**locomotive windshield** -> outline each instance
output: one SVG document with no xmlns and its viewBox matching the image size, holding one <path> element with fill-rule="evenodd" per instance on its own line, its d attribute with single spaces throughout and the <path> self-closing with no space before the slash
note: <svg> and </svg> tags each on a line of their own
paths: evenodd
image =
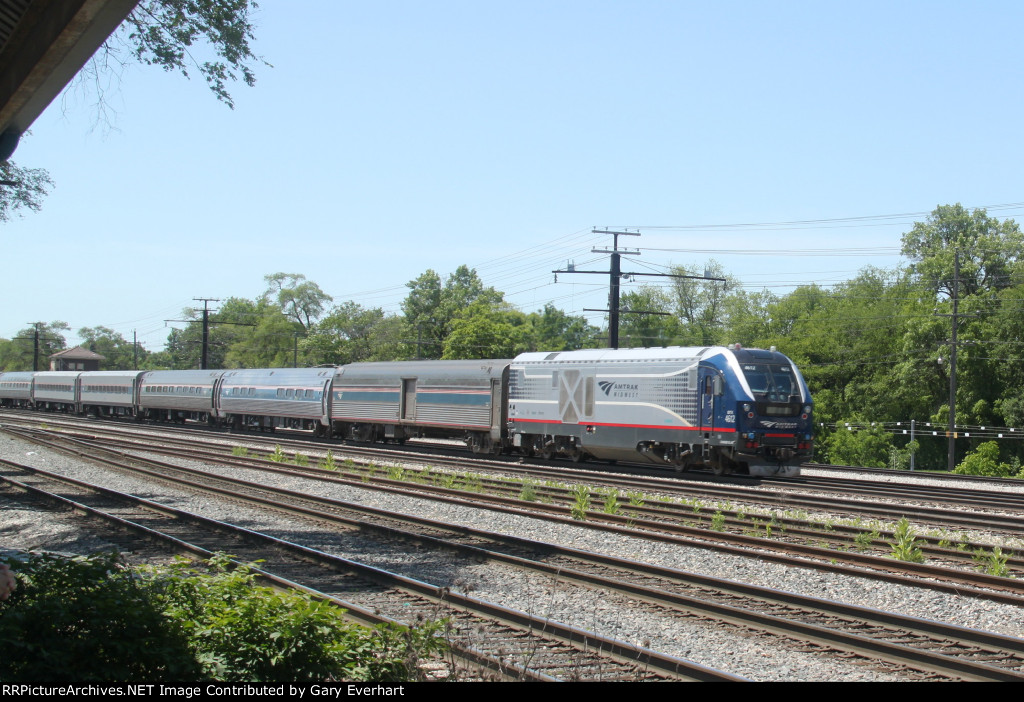
<svg viewBox="0 0 1024 702">
<path fill-rule="evenodd" d="M 799 388 L 791 366 L 780 364 L 743 364 L 742 369 L 752 391 L 757 399 L 772 402 L 790 402 L 793 395 L 799 395 Z"/>
</svg>

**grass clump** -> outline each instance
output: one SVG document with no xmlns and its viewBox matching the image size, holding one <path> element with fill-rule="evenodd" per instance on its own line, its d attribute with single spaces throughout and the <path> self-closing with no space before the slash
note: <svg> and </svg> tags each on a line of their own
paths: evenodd
<svg viewBox="0 0 1024 702">
<path fill-rule="evenodd" d="M 526 478 L 522 483 L 519 495 L 519 499 L 531 502 L 538 500 L 538 494 L 536 488 L 536 483 Z"/>
</svg>

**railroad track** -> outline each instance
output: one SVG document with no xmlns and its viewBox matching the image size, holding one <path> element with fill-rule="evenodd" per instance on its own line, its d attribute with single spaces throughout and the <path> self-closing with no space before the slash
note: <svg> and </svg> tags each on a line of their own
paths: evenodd
<svg viewBox="0 0 1024 702">
<path fill-rule="evenodd" d="M 908 668 L 917 677 L 943 676 L 970 679 L 1008 680 L 1021 678 L 1024 641 L 818 600 L 648 566 L 481 532 L 362 508 L 341 507 L 340 512 L 355 512 L 355 516 L 338 516 L 339 506 L 328 499 L 311 501 L 332 510 L 331 514 L 302 507 L 301 512 L 319 519 L 331 519 L 359 529 L 371 527 L 392 537 L 432 544 L 437 548 L 460 548 L 467 556 L 542 570 L 567 581 L 608 589 L 656 608 L 665 609 L 719 624 L 759 629 L 797 644 L 831 654 L 838 650 L 846 655 Z M 289 498 L 310 503 L 300 494 Z"/>
<path fill-rule="evenodd" d="M 424 583 L 277 538 L 66 477 L 2 461 L 5 484 L 47 499 L 59 499 L 67 506 L 96 518 L 111 521 L 140 538 L 162 541 L 175 550 L 204 558 L 227 550 L 240 562 L 263 561 L 257 571 L 282 587 L 298 587 L 335 602 L 358 621 L 371 624 L 389 620 L 413 625 L 419 620 L 450 619 L 449 634 L 457 654 L 478 666 L 485 664 L 511 679 L 578 680 L 582 681 L 739 680 L 735 676 L 516 611 L 441 587 Z M 11 476 L 10 471 L 21 471 L 21 480 Z"/>
<path fill-rule="evenodd" d="M 749 516 L 744 520 L 735 519 L 736 510 L 705 511 L 698 516 L 690 506 L 664 503 L 626 506 L 623 516 L 594 511 L 587 513 L 587 524 L 591 527 L 673 541 L 678 544 L 743 554 L 754 548 L 762 550 L 761 558 L 799 567 L 812 567 L 833 571 L 845 569 L 851 574 L 872 577 L 905 584 L 920 584 L 922 578 L 941 581 L 928 587 L 1018 604 L 1024 593 L 1024 584 L 1011 578 L 977 572 L 973 550 L 982 548 L 977 544 L 959 544 L 960 548 L 940 546 L 936 537 L 920 541 L 933 563 L 905 563 L 880 554 L 892 549 L 880 531 L 863 540 L 866 529 L 825 523 L 809 529 L 807 521 L 772 514 L 772 518 Z M 289 466 L 285 469 L 276 463 L 226 455 L 220 447 L 213 452 L 202 450 L 193 443 L 188 450 L 166 449 L 135 441 L 73 437 L 62 433 L 53 438 L 84 442 L 81 446 L 157 452 L 238 467 L 292 474 L 299 472 L 315 479 L 377 489 L 413 496 L 429 495 L 434 499 L 520 513 L 525 512 L 551 520 L 570 522 L 572 496 L 566 488 L 549 501 L 524 502 L 519 496 L 521 488 L 500 480 L 489 481 L 486 494 L 482 483 L 474 492 L 417 480 L 416 484 L 387 477 L 392 469 L 379 468 L 371 478 L 368 468 L 347 476 L 313 467 Z M 1008 552 L 1005 563 L 1010 572 L 1024 573 L 1024 561 Z M 207 479 L 201 470 L 196 477 Z"/>
<path fill-rule="evenodd" d="M 426 463 L 435 467 L 461 471 L 502 472 L 539 481 L 553 481 L 594 484 L 626 491 L 640 491 L 697 498 L 707 502 L 735 502 L 764 505 L 784 512 L 839 513 L 865 519 L 895 522 L 904 517 L 920 525 L 1021 536 L 1024 532 L 1024 492 L 1019 493 L 984 490 L 966 491 L 949 487 L 842 479 L 800 478 L 769 480 L 745 479 L 722 482 L 704 474 L 685 474 L 688 480 L 678 480 L 679 474 L 636 467 L 617 466 L 614 473 L 604 470 L 588 470 L 584 465 L 565 463 L 558 467 L 530 460 L 499 460 L 446 453 L 440 449 L 423 451 L 297 439 L 292 435 L 234 434 L 197 428 L 161 427 L 161 442 L 178 442 L 182 445 L 241 443 L 271 443 L 293 453 L 311 453 L 333 450 L 348 457 L 378 463 Z M 39 418 L 37 413 L 4 414 L 4 421 L 32 426 L 48 420 L 80 432 L 84 421 L 78 418 Z M 124 422 L 95 422 L 87 423 L 97 435 L 139 430 L 139 424 Z M 953 553 L 935 554 L 953 562 L 964 557 Z M 166 438 L 166 430 L 183 435 L 179 438 Z M 967 543 L 967 552 L 982 545 Z M 803 494 L 804 490 L 830 494 Z M 931 539 L 936 545 L 943 537 Z"/>
</svg>

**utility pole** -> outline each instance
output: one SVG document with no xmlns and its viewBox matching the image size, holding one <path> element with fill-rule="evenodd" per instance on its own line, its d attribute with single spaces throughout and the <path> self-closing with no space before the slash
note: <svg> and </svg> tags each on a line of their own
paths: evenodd
<svg viewBox="0 0 1024 702">
<path fill-rule="evenodd" d="M 208 298 L 192 298 L 196 301 L 201 301 L 205 304 L 202 313 L 202 334 L 200 364 L 200 369 L 205 371 L 208 367 L 209 326 L 210 325 L 208 303 L 221 301 L 220 299 Z M 166 322 L 179 322 L 192 323 L 196 321 L 195 319 L 185 320 L 174 319 L 176 320 L 163 320 Z M 250 323 L 243 326 L 255 326 Z"/>
<path fill-rule="evenodd" d="M 952 290 L 952 325 L 949 386 L 949 421 L 947 471 L 952 472 L 955 467 L 955 443 L 956 435 L 955 428 L 956 396 L 956 371 L 958 336 L 958 299 L 959 277 L 959 252 L 954 250 L 954 276 Z"/>
<path fill-rule="evenodd" d="M 592 233 L 613 235 L 613 249 L 592 249 L 592 253 L 606 253 L 611 255 L 610 268 L 608 272 L 602 271 L 580 271 L 573 268 L 553 271 L 556 275 L 560 273 L 606 274 L 610 277 L 609 300 L 609 310 L 583 310 L 587 311 L 601 311 L 609 313 L 609 347 L 613 349 L 619 348 L 620 287 L 621 278 L 625 276 L 643 276 L 698 279 L 725 282 L 723 278 L 715 278 L 674 274 L 665 274 L 638 272 L 632 272 L 622 273 L 621 268 L 621 255 L 640 256 L 640 250 L 626 250 L 618 248 L 618 236 L 640 236 L 640 232 L 614 231 L 593 229 Z M 663 314 L 667 313 L 630 311 L 634 314 Z"/>
<path fill-rule="evenodd" d="M 41 323 L 34 323 L 34 334 L 33 367 L 34 372 L 38 371 L 39 343 L 39 326 Z"/>
<path fill-rule="evenodd" d="M 950 342 L 949 385 L 949 406 L 947 462 L 947 468 L 951 473 L 955 467 L 955 450 L 956 430 L 955 419 L 956 407 L 957 363 L 958 338 L 958 330 L 960 318 L 979 316 L 975 314 L 962 314 L 958 312 L 959 294 L 959 278 L 960 270 L 959 251 L 954 250 L 954 273 L 951 290 L 952 314 L 936 314 L 942 316 L 950 317 L 952 325 Z"/>
<path fill-rule="evenodd" d="M 42 322 L 30 323 L 33 328 L 33 333 L 31 337 L 14 337 L 14 339 L 26 340 L 31 339 L 33 340 L 33 373 L 39 370 L 38 365 L 40 353 L 40 328 L 45 324 Z M 56 339 L 50 338 L 48 340 L 56 341 Z"/>
<path fill-rule="evenodd" d="M 219 299 L 203 298 L 193 298 L 193 300 L 204 302 L 203 314 L 202 343 L 200 365 L 200 370 L 206 370 L 208 366 L 209 325 L 209 314 L 208 303 L 213 302 L 220 301 Z"/>
</svg>

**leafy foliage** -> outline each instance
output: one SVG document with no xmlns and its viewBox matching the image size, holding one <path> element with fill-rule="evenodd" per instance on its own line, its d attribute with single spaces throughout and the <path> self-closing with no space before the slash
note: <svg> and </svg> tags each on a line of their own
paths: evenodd
<svg viewBox="0 0 1024 702">
<path fill-rule="evenodd" d="M 172 680 L 197 678 L 200 671 L 183 634 L 169 623 L 151 599 L 146 588 L 124 568 L 115 555 L 109 554 L 83 558 L 66 559 L 49 556 L 33 556 L 24 562 L 9 561 L 20 583 L 9 599 L 0 603 L 0 640 L 4 641 L 4 652 L 0 659 L 0 678 L 6 682 L 150 682 L 155 679 Z"/>
<path fill-rule="evenodd" d="M 922 563 L 926 560 L 920 547 L 925 543 L 918 539 L 908 520 L 904 517 L 898 522 L 893 534 L 893 540 L 890 544 L 892 557 L 901 561 L 916 563 Z"/>
<path fill-rule="evenodd" d="M 67 345 L 64 333 L 70 329 L 67 323 L 60 321 L 55 321 L 48 324 L 42 323 L 36 326 L 20 330 L 11 340 L 0 339 L 0 371 L 33 371 L 33 357 L 35 353 L 35 336 L 38 331 L 39 348 L 38 355 L 39 370 L 48 370 L 49 355 L 65 349 Z"/>
<path fill-rule="evenodd" d="M 1010 477 L 1018 473 L 1019 465 L 1015 467 L 1008 463 L 999 461 L 1000 453 L 998 444 L 994 441 L 988 441 L 980 444 L 976 450 L 968 454 L 954 470 L 955 474 L 995 477 Z"/>
<path fill-rule="evenodd" d="M 77 335 L 83 341 L 82 346 L 105 357 L 101 367 L 105 370 L 130 370 L 138 368 L 144 363 L 149 353 L 140 347 L 137 350 L 133 343 L 126 340 L 122 335 L 111 329 L 101 326 L 91 328 L 87 327 L 78 330 Z"/>
<path fill-rule="evenodd" d="M 255 84 L 254 64 L 267 63 L 253 53 L 250 43 L 254 38 L 252 15 L 258 6 L 253 0 L 143 0 L 129 16 L 121 28 L 105 45 L 103 51 L 116 53 L 118 49 L 127 47 L 135 59 L 144 64 L 161 66 L 165 71 L 179 71 L 187 78 L 190 70 L 195 69 L 202 75 L 217 98 L 233 109 L 234 101 L 227 89 L 228 82 L 242 80 L 248 87 Z M 197 53 L 200 49 L 214 56 L 208 60 L 198 58 Z"/>
<path fill-rule="evenodd" d="M 600 330 L 587 323 L 583 316 L 571 316 L 547 302 L 542 310 L 529 315 L 529 321 L 532 327 L 533 337 L 533 348 L 554 351 L 594 348 L 598 345 L 597 336 Z"/>
<path fill-rule="evenodd" d="M 925 223 L 915 223 L 914 228 L 903 236 L 903 254 L 913 260 L 912 269 L 931 290 L 948 297 L 952 294 L 954 282 L 954 252 L 958 252 L 961 258 L 959 277 L 961 291 L 967 295 L 974 295 L 984 290 L 1003 288 L 1011 284 L 1013 273 L 1017 272 L 1024 249 L 1024 237 L 1014 220 L 999 221 L 987 215 L 984 209 L 968 210 L 958 203 L 954 205 L 938 206 Z"/>
<path fill-rule="evenodd" d="M 462 313 L 473 304 L 480 304 L 475 309 L 479 311 L 492 310 L 503 301 L 503 294 L 490 287 L 485 287 L 475 271 L 462 264 L 448 277 L 443 286 L 439 275 L 432 269 L 407 284 L 411 291 L 402 304 L 406 324 L 418 347 L 417 358 L 441 358 L 444 353 L 445 341 L 452 332 L 454 323 L 457 318 L 467 319 Z M 465 348 L 471 344 L 466 343 L 459 346 Z"/>
<path fill-rule="evenodd" d="M 234 101 L 227 87 L 230 82 L 241 80 L 250 87 L 255 84 L 254 64 L 270 65 L 253 53 L 250 43 L 254 38 L 253 14 L 257 7 L 255 0 L 141 0 L 122 25 L 111 36 L 80 72 L 76 80 L 81 85 L 89 85 L 96 93 L 97 122 L 109 122 L 109 107 L 105 94 L 108 81 L 104 77 L 123 68 L 129 61 L 120 57 L 124 52 L 141 63 L 160 66 L 166 71 L 178 70 L 187 78 L 192 68 L 201 74 L 217 98 L 233 109 Z M 25 210 L 39 211 L 43 199 L 55 185 L 46 170 L 20 167 L 10 161 L 0 162 L 0 180 L 15 181 L 16 185 L 0 187 L 0 224 Z M 199 58 L 199 53 L 212 54 L 209 59 Z"/>
<path fill-rule="evenodd" d="M 381 308 L 366 308 L 352 301 L 347 301 L 333 308 L 315 324 L 302 344 L 303 351 L 312 364 L 345 364 L 357 362 L 396 360 L 405 358 L 408 352 L 407 345 L 403 342 L 405 330 L 402 318 L 385 313 Z"/>
<path fill-rule="evenodd" d="M 308 331 L 312 326 L 314 321 L 323 313 L 325 306 L 333 300 L 316 283 L 309 281 L 301 274 L 277 273 L 265 276 L 268 287 L 263 299 L 276 302 L 284 314 L 301 326 L 304 331 Z"/>
<path fill-rule="evenodd" d="M 0 185 L 0 223 L 9 221 L 16 215 L 22 215 L 24 210 L 39 211 L 42 205 L 42 201 L 54 184 L 48 173 L 42 169 L 35 169 L 23 168 L 9 161 L 0 161 L 0 180 L 11 181 L 16 185 Z"/>
<path fill-rule="evenodd" d="M 155 680 L 284 681 L 340 680 L 393 682 L 419 679 L 418 661 L 444 649 L 443 622 L 426 623 L 416 628 L 392 626 L 368 629 L 344 622 L 339 609 L 302 593 L 276 591 L 256 585 L 251 567 L 231 568 L 227 556 L 218 556 L 201 566 L 182 560 L 165 567 L 150 567 L 132 572 L 113 554 L 68 559 L 38 555 L 25 562 L 10 562 L 20 582 L 8 600 L 0 602 L 0 637 L 6 644 L 0 660 L 0 679 L 9 682 L 151 682 Z"/>
</svg>

